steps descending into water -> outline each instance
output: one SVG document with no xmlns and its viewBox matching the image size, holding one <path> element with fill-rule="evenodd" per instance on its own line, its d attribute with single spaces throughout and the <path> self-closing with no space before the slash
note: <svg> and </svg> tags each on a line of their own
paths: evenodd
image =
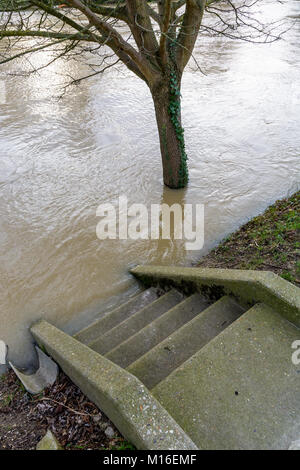
<svg viewBox="0 0 300 470">
<path fill-rule="evenodd" d="M 177 305 L 165 313 L 131 337 L 109 352 L 106 357 L 121 367 L 125 368 L 142 356 L 182 326 L 191 320 L 205 309 L 209 305 L 200 294 L 195 293 L 181 302 Z"/>
<path fill-rule="evenodd" d="M 152 302 L 158 298 L 157 292 L 155 288 L 150 288 L 140 293 L 125 303 L 99 319 L 74 335 L 74 338 L 83 343 L 87 344 L 93 341 L 97 338 L 128 318 L 136 312 Z"/>
<path fill-rule="evenodd" d="M 151 389 L 184 362 L 238 318 L 244 311 L 241 306 L 228 296 L 224 296 L 174 333 L 159 344 L 127 368 L 128 371 L 136 376 L 150 389 Z"/>
<path fill-rule="evenodd" d="M 152 392 L 155 396 L 189 435 L 197 445 L 203 449 L 288 449 L 291 443 L 300 437 L 300 383 L 299 366 L 295 367 L 291 359 L 293 342 L 300 338 L 298 329 L 265 304 L 257 304 L 226 329 L 191 358 L 155 387 Z"/>
<path fill-rule="evenodd" d="M 300 436 L 300 380 L 299 367 L 292 363 L 293 343 L 300 340 L 300 290 L 272 273 L 226 270 L 148 266 L 135 268 L 134 272 L 149 288 L 78 333 L 74 340 L 45 322 L 32 328 L 33 334 L 71 377 L 138 448 L 163 449 L 183 448 L 218 449 L 287 449 Z M 159 298 L 155 285 L 168 286 L 168 291 Z M 174 445 L 171 437 L 172 432 L 176 439 Z M 182 290 L 191 294 L 181 294 Z"/>
<path fill-rule="evenodd" d="M 175 289 L 172 289 L 142 309 L 132 315 L 121 323 L 117 325 L 103 335 L 102 335 L 95 341 L 89 344 L 90 348 L 103 355 L 123 342 L 164 313 L 176 305 L 183 299 L 183 295 Z"/>
</svg>

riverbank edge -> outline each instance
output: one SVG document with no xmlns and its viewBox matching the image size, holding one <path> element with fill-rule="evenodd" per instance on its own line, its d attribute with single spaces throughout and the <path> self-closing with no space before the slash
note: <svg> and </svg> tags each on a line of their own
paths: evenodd
<svg viewBox="0 0 300 470">
<path fill-rule="evenodd" d="M 290 197 L 277 201 L 266 209 L 262 214 L 253 218 L 226 238 L 215 248 L 197 262 L 197 267 L 206 268 L 239 269 L 248 270 L 271 271 L 299 287 L 300 287 L 300 190 Z"/>
</svg>

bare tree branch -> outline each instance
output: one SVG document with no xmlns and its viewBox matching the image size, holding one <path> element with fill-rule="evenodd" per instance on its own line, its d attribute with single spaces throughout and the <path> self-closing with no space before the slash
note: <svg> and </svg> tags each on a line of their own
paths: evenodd
<svg viewBox="0 0 300 470">
<path fill-rule="evenodd" d="M 167 37 L 171 20 L 172 8 L 171 4 L 172 4 L 171 0 L 165 0 L 164 9 L 164 14 L 161 31 L 160 47 L 159 51 L 161 60 L 164 66 L 166 66 L 168 62 L 167 43 Z"/>
<path fill-rule="evenodd" d="M 206 2 L 206 0 L 186 0 L 186 10 L 183 18 L 182 25 L 180 31 L 178 35 L 177 42 L 179 46 L 177 49 L 177 64 L 178 68 L 182 73 L 191 56 L 194 48 L 195 43 L 197 39 L 203 16 Z"/>
<path fill-rule="evenodd" d="M 72 6 L 83 13 L 89 21 L 105 38 L 107 43 L 121 60 L 127 65 L 128 63 L 127 57 L 132 61 L 146 80 L 151 80 L 153 75 L 152 71 L 143 56 L 137 51 L 125 40 L 123 38 L 120 33 L 107 22 L 103 20 L 93 12 L 83 3 L 79 0 L 65 0 Z M 124 54 L 127 56 L 124 61 Z"/>
<path fill-rule="evenodd" d="M 140 52 L 147 57 L 154 57 L 156 50 L 157 52 L 158 45 L 156 37 L 152 26 L 150 17 L 147 8 L 146 0 L 127 0 L 127 7 L 129 19 L 129 26 Z"/>
</svg>

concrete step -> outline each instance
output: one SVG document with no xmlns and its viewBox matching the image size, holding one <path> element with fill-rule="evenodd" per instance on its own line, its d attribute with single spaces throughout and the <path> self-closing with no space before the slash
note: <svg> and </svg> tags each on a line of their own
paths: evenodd
<svg viewBox="0 0 300 470">
<path fill-rule="evenodd" d="M 151 389 L 169 375 L 172 371 L 178 367 L 238 318 L 245 310 L 230 297 L 224 296 L 170 336 L 128 367 L 127 370 L 136 376 L 145 384 L 147 388 Z"/>
<path fill-rule="evenodd" d="M 122 322 L 103 335 L 102 335 L 95 341 L 89 344 L 89 346 L 100 354 L 104 355 L 129 338 L 134 335 L 140 330 L 157 318 L 183 300 L 183 294 L 174 289 L 173 289 L 165 294 Z"/>
<path fill-rule="evenodd" d="M 98 337 L 113 328 L 118 324 L 122 322 L 138 311 L 158 298 L 155 288 L 150 288 L 135 296 L 128 301 L 104 316 L 103 316 L 90 325 L 80 331 L 73 337 L 82 343 L 87 344 L 93 341 Z"/>
<path fill-rule="evenodd" d="M 299 367 L 292 363 L 292 344 L 300 338 L 299 329 L 270 307 L 263 304 L 256 304 L 229 327 L 165 379 L 152 390 L 153 394 L 187 433 L 200 449 L 254 449 L 258 450 L 287 449 L 300 438 L 300 380 Z"/>
<path fill-rule="evenodd" d="M 122 435 L 138 449 L 159 451 L 164 450 L 197 450 L 196 446 L 181 428 L 138 379 L 78 341 L 46 322 L 40 321 L 32 326 L 31 331 L 36 342 L 59 364 L 61 368 L 82 391 L 115 425 Z"/>
<path fill-rule="evenodd" d="M 121 367 L 125 368 L 158 344 L 175 331 L 191 320 L 209 305 L 202 295 L 196 293 L 187 298 L 155 320 L 124 342 L 109 352 L 106 357 Z"/>
</svg>

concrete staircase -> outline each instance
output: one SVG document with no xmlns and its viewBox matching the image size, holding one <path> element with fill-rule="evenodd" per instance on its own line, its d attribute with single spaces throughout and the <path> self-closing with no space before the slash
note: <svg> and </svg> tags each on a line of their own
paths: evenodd
<svg viewBox="0 0 300 470">
<path fill-rule="evenodd" d="M 175 289 L 171 289 L 159 297 L 151 287 L 96 322 L 76 334 L 75 338 L 87 345 L 92 349 L 136 376 L 150 389 L 155 386 L 227 327 L 243 313 L 244 309 L 233 299 L 226 295 L 212 305 L 201 295 L 197 293 L 187 296 Z M 138 303 L 142 307 L 138 310 Z"/>
<path fill-rule="evenodd" d="M 147 444 L 127 433 L 128 437 L 140 448 L 193 448 L 193 443 L 199 449 L 284 449 L 300 438 L 300 370 L 292 362 L 292 344 L 300 338 L 299 321 L 299 289 L 282 280 L 278 284 L 277 295 L 272 293 L 269 277 L 256 279 L 256 299 L 254 295 L 250 277 L 247 282 L 248 290 L 242 275 L 239 285 L 234 276 L 228 289 L 226 275 L 222 282 L 215 273 L 212 283 L 193 269 L 190 273 L 192 278 L 171 271 L 157 275 L 152 267 L 133 272 L 146 285 L 150 287 L 76 334 L 73 339 L 66 340 L 67 347 L 53 346 L 47 337 L 48 333 L 46 322 L 33 327 L 32 331 L 35 337 L 63 368 L 64 364 L 75 382 L 89 391 L 89 387 L 79 375 L 81 369 L 75 363 L 76 373 L 72 369 L 72 348 L 89 358 L 88 364 L 96 362 L 103 372 L 110 368 L 130 383 L 134 376 L 137 384 L 142 384 L 148 395 L 146 401 L 156 400 L 153 409 L 165 410 L 178 427 L 175 432 L 180 438 L 175 444 L 164 439 L 157 445 L 157 437 Z M 125 423 L 116 423 L 114 405 L 122 413 L 119 402 L 106 405 L 108 390 L 103 396 L 103 383 L 97 385 L 88 374 L 84 380 L 99 388 L 99 404 L 124 434 Z M 107 380 L 105 387 L 118 389 L 117 382 Z M 200 275 L 200 281 L 193 278 L 195 271 Z M 152 434 L 150 419 L 147 432 Z M 54 334 L 53 327 L 49 329 L 49 336 Z M 140 413 L 136 404 L 135 413 Z M 123 385 L 119 393 L 124 393 Z"/>
</svg>

